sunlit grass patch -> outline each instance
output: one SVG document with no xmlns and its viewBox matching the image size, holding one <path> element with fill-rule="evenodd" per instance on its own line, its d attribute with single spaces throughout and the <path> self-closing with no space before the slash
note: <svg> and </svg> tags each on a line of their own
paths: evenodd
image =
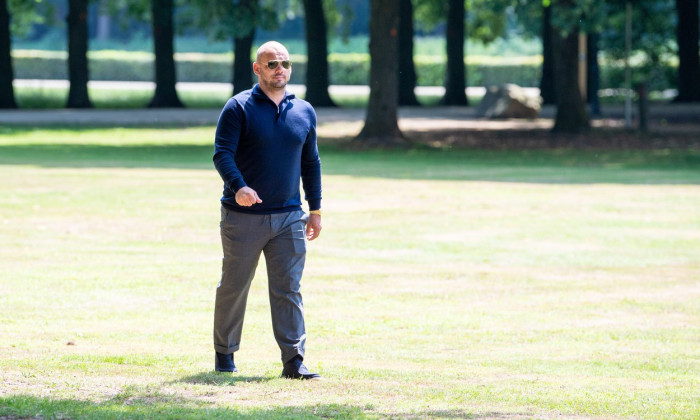
<svg viewBox="0 0 700 420">
<path fill-rule="evenodd" d="M 154 88 L 146 88 L 114 89 L 112 88 L 92 87 L 89 91 L 89 97 L 95 108 L 102 109 L 137 109 L 147 107 L 153 96 Z M 43 87 L 15 87 L 15 95 L 18 106 L 23 109 L 60 109 L 66 106 L 68 91 L 68 87 L 58 87 L 47 86 Z M 214 90 L 210 89 L 196 90 L 180 88 L 177 95 L 185 107 L 194 109 L 205 108 L 222 108 L 232 95 L 232 88 Z M 367 106 L 368 100 L 368 95 L 360 92 L 355 94 L 349 93 L 335 93 L 331 96 L 338 106 L 346 108 L 362 108 Z M 419 100 L 424 106 L 436 106 L 441 97 L 432 95 L 419 95 Z M 469 99 L 474 103 L 478 103 L 480 96 Z M 304 98 L 303 93 L 298 96 Z"/>
</svg>

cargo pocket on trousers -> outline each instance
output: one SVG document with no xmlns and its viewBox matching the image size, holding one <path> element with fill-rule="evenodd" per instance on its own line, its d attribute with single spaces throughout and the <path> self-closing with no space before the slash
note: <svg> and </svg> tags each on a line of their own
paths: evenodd
<svg viewBox="0 0 700 420">
<path fill-rule="evenodd" d="M 292 235 L 293 239 L 294 251 L 297 254 L 304 254 L 306 251 L 306 219 L 303 218 L 297 222 L 293 224 L 292 229 Z"/>
</svg>

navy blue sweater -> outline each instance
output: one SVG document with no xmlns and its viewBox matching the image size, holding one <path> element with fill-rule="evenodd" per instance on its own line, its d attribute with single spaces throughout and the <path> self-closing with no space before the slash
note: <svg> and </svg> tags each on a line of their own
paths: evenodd
<svg viewBox="0 0 700 420">
<path fill-rule="evenodd" d="M 220 115 L 215 136 L 215 151 L 213 159 L 216 168 L 224 182 L 222 203 L 226 208 L 247 213 L 266 214 L 286 212 L 301 209 L 300 190 L 300 177 L 303 183 L 304 192 L 310 210 L 321 209 L 321 165 L 317 147 L 315 111 L 309 103 L 288 93 L 278 107 L 256 84 L 254 88 L 237 94 L 227 102 Z M 235 193 L 245 185 L 256 191 L 262 202 L 249 207 L 239 206 L 235 201 Z"/>
</svg>

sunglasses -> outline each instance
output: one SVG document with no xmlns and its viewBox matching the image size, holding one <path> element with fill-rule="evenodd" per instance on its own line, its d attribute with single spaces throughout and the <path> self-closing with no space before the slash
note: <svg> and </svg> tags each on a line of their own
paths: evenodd
<svg viewBox="0 0 700 420">
<path fill-rule="evenodd" d="M 291 65 L 291 61 L 289 60 L 271 60 L 267 62 L 267 68 L 271 70 L 276 69 L 280 63 L 284 69 L 290 69 Z"/>
</svg>

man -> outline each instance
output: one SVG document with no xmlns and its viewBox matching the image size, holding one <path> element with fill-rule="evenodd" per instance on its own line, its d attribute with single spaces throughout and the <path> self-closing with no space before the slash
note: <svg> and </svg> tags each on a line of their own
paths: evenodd
<svg viewBox="0 0 700 420">
<path fill-rule="evenodd" d="M 214 160 L 215 166 L 224 182 L 220 223 L 223 253 L 222 277 L 216 292 L 214 323 L 215 370 L 223 372 L 238 372 L 232 355 L 239 347 L 247 296 L 261 252 L 265 255 L 274 336 L 280 348 L 283 365 L 282 377 L 304 379 L 321 378 L 318 374 L 309 372 L 303 364 L 306 337 L 300 283 L 305 262 L 306 240 L 315 240 L 321 232 L 321 169 L 316 140 L 316 114 L 310 104 L 285 90 L 292 70 L 288 52 L 282 44 L 268 41 L 258 49 L 253 69 L 259 81 L 252 89 L 239 93 L 228 101 L 220 115 L 216 132 Z M 301 209 L 300 178 L 311 213 L 308 217 Z"/>
</svg>

